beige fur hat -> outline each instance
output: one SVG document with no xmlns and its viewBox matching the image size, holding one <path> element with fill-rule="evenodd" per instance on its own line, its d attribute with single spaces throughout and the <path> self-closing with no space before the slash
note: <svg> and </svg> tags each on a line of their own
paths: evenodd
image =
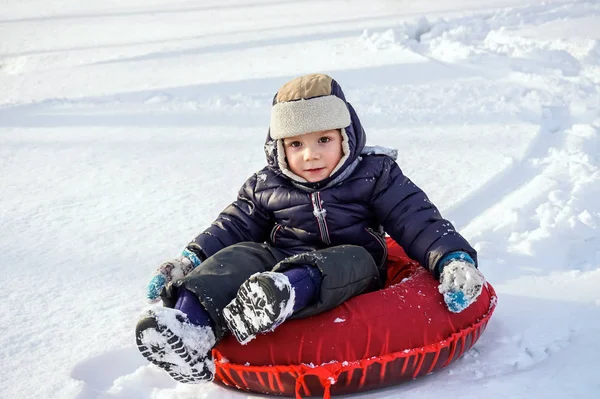
<svg viewBox="0 0 600 399">
<path fill-rule="evenodd" d="M 293 79 L 281 87 L 275 97 L 270 120 L 270 134 L 273 139 L 280 139 L 317 131 L 347 128 L 351 123 L 350 113 L 344 100 L 332 93 L 332 78 L 324 74 L 310 74 Z"/>
</svg>

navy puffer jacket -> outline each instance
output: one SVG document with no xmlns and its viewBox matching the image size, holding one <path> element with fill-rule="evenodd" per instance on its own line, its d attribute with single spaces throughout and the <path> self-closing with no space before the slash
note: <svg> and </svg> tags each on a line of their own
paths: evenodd
<svg viewBox="0 0 600 399">
<path fill-rule="evenodd" d="M 383 273 L 387 254 L 385 232 L 404 248 L 407 254 L 439 277 L 438 261 L 450 252 L 465 251 L 476 261 L 476 252 L 429 200 L 423 191 L 404 175 L 393 158 L 365 145 L 366 137 L 359 119 L 351 105 L 346 102 L 351 116 L 351 125 L 345 129 L 349 141 L 350 155 L 334 175 L 317 183 L 299 183 L 284 175 L 277 164 L 278 148 L 269 133 L 265 144 L 268 166 L 251 176 L 240 189 L 237 199 L 220 214 L 212 225 L 193 240 L 187 247 L 204 259 L 226 247 L 243 241 L 266 242 L 287 252 L 291 255 L 312 250 L 345 244 L 359 245 L 367 249 Z M 346 101 L 340 87 L 333 81 L 332 93 Z"/>
</svg>

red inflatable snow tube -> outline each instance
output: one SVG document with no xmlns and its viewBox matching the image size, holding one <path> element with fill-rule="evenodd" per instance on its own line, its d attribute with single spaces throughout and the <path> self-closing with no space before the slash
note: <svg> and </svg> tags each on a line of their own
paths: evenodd
<svg viewBox="0 0 600 399">
<path fill-rule="evenodd" d="M 487 325 L 496 304 L 496 297 L 493 288 L 488 283 L 477 301 L 461 313 L 453 314 L 448 311 L 437 288 L 439 283 L 423 268 L 409 258 L 398 244 L 388 238 L 389 257 L 388 286 L 382 290 L 357 296 L 331 311 L 305 319 L 289 320 L 271 333 L 259 336 L 243 347 L 232 336 L 228 336 L 214 350 L 216 365 L 215 381 L 228 386 L 252 392 L 288 396 L 322 396 L 326 399 L 333 395 L 351 393 L 384 387 L 425 375 L 449 365 L 475 344 Z"/>
</svg>

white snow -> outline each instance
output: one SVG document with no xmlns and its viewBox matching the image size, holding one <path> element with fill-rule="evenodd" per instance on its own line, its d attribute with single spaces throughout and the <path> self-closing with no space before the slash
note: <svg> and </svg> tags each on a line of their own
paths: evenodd
<svg viewBox="0 0 600 399">
<path fill-rule="evenodd" d="M 600 3 L 593 0 L 543 0 L 374 1 L 342 0 L 323 1 L 225 0 L 103 0 L 76 1 L 4 0 L 0 12 L 0 256 L 3 294 L 0 304 L 0 398 L 42 398 L 93 399 L 251 398 L 257 395 L 226 390 L 214 384 L 186 387 L 145 361 L 134 346 L 134 326 L 145 305 L 145 286 L 160 263 L 172 258 L 234 198 L 242 182 L 265 164 L 263 148 L 272 97 L 281 83 L 302 73 L 327 72 L 339 81 L 364 124 L 370 145 L 398 148 L 398 165 L 478 249 L 480 269 L 499 294 L 497 311 L 477 345 L 451 367 L 413 382 L 362 395 L 367 398 L 596 398 L 600 389 L 598 370 L 600 318 Z"/>
<path fill-rule="evenodd" d="M 389 148 L 381 146 L 365 146 L 361 154 L 369 155 L 373 154 L 382 155 L 386 155 L 394 159 L 397 159 L 398 155 L 398 150 L 393 148 Z"/>
</svg>

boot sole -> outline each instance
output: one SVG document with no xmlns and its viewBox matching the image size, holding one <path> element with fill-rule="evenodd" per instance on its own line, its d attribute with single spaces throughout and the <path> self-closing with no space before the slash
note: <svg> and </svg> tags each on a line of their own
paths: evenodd
<svg viewBox="0 0 600 399">
<path fill-rule="evenodd" d="M 141 354 L 149 361 L 165 371 L 175 380 L 182 383 L 195 384 L 212 381 L 214 377 L 213 373 L 206 367 L 205 363 L 206 357 L 198 357 L 194 362 L 192 354 L 189 353 L 182 340 L 167 327 L 159 324 L 154 317 L 150 316 L 139 321 L 136 327 L 136 340 L 137 346 Z M 192 370 L 192 374 L 182 373 L 176 370 L 180 367 L 175 364 L 161 360 L 161 357 L 168 353 L 175 354 L 183 360 Z M 166 345 L 162 346 L 157 344 L 147 344 L 143 342 L 143 333 L 149 330 L 155 330 L 161 335 L 166 338 Z M 201 371 L 193 366 L 197 365 L 201 365 Z"/>
<path fill-rule="evenodd" d="M 287 319 L 291 312 L 286 312 L 288 303 L 292 295 L 288 285 L 282 290 L 278 289 L 273 280 L 267 282 L 263 279 L 252 277 L 240 286 L 236 297 L 223 309 L 223 316 L 230 330 L 238 342 L 243 345 L 248 343 L 259 334 L 273 330 Z"/>
</svg>

